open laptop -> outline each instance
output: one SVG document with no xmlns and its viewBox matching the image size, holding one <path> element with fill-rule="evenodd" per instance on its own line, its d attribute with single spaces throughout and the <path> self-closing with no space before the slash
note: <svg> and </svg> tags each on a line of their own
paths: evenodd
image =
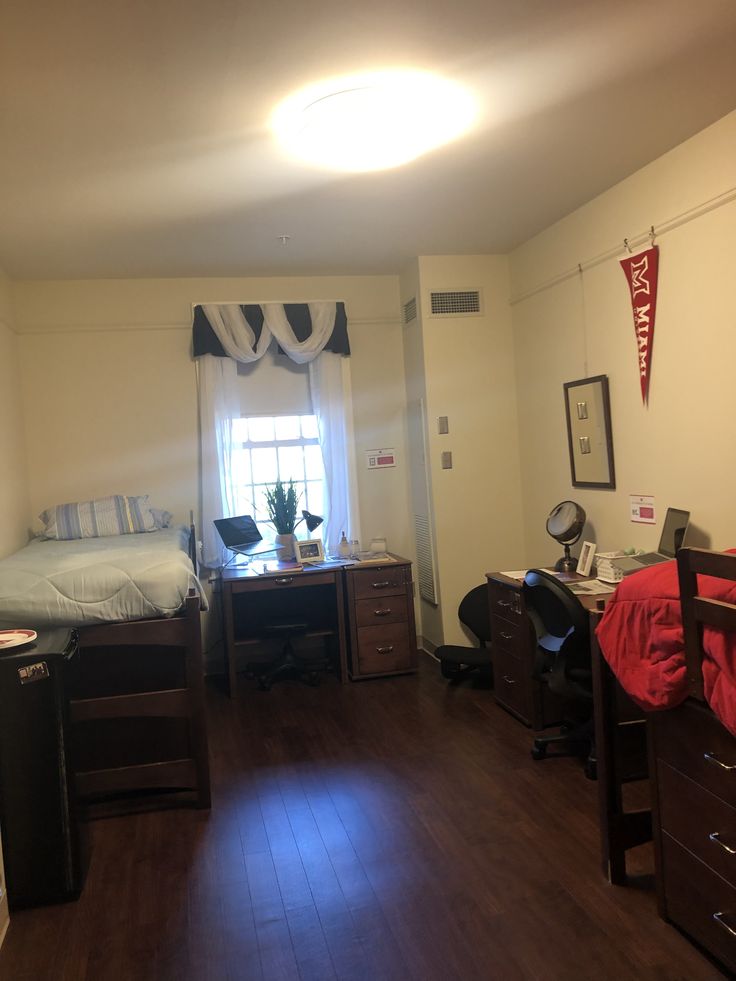
<svg viewBox="0 0 736 981">
<path fill-rule="evenodd" d="M 252 516 L 245 515 L 213 520 L 219 535 L 227 548 L 236 553 L 248 556 L 269 552 L 274 552 L 284 547 L 269 539 L 264 539 Z"/>
<path fill-rule="evenodd" d="M 668 508 L 666 514 L 657 551 L 613 560 L 616 567 L 620 569 L 625 573 L 636 571 L 644 567 L 668 561 L 674 559 L 678 550 L 682 547 L 689 522 L 690 512 L 680 509 Z"/>
</svg>

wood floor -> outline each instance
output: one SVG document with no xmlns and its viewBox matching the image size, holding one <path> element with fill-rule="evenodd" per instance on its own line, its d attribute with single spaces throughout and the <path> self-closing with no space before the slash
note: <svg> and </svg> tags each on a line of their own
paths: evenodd
<svg viewBox="0 0 736 981">
<path fill-rule="evenodd" d="M 0 957 L 1 981 L 274 981 L 280 979 L 387 981 L 646 979 L 697 981 L 721 977 L 719 971 L 673 928 L 657 919 L 651 880 L 652 856 L 646 845 L 635 856 L 636 887 L 610 887 L 599 872 L 595 788 L 574 760 L 530 760 L 530 733 L 495 705 L 490 692 L 446 685 L 432 659 L 423 656 L 420 675 L 340 685 L 329 678 L 317 690 L 286 680 L 264 694 L 243 681 L 238 699 L 231 701 L 214 687 L 207 693 L 214 790 L 212 811 L 174 810 L 96 821 L 91 825 L 92 857 L 84 893 L 77 903 L 14 913 Z"/>
</svg>

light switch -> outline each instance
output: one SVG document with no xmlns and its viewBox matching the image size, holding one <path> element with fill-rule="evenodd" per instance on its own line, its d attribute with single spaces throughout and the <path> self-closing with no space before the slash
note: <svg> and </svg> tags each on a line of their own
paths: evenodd
<svg viewBox="0 0 736 981">
<path fill-rule="evenodd" d="M 441 463 L 442 469 L 452 469 L 452 455 L 451 451 L 443 451 L 441 455 Z"/>
<path fill-rule="evenodd" d="M 448 416 L 439 416 L 438 419 L 438 434 L 449 434 L 449 423 Z"/>
</svg>

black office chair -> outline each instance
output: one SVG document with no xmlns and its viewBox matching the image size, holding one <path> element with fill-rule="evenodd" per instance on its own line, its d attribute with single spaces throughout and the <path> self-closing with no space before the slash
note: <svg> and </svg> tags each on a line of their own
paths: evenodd
<svg viewBox="0 0 736 981">
<path fill-rule="evenodd" d="M 458 618 L 476 637 L 479 643 L 477 647 L 471 647 L 455 645 L 442 645 L 436 649 L 435 655 L 440 662 L 442 675 L 456 684 L 473 671 L 478 671 L 483 681 L 488 684 L 492 684 L 492 669 L 491 652 L 487 645 L 490 641 L 490 614 L 487 583 L 475 587 L 466 594 L 458 607 Z"/>
<path fill-rule="evenodd" d="M 537 639 L 534 669 L 534 676 L 562 699 L 566 719 L 559 733 L 535 738 L 532 753 L 534 759 L 544 759 L 550 746 L 560 747 L 554 755 L 565 756 L 577 755 L 586 757 L 585 772 L 593 780 L 597 774 L 593 738 L 593 706 L 589 614 L 576 595 L 551 573 L 533 568 L 527 572 L 522 587 L 526 611 L 533 624 Z"/>
<path fill-rule="evenodd" d="M 308 625 L 306 621 L 292 617 L 272 620 L 261 627 L 263 637 L 274 637 L 283 641 L 279 656 L 270 662 L 248 665 L 248 676 L 255 676 L 262 691 L 269 691 L 276 680 L 288 676 L 296 676 L 315 686 L 319 684 L 321 675 L 327 667 L 327 660 L 325 656 L 318 658 L 302 658 L 295 654 L 292 640 L 307 633 Z"/>
</svg>

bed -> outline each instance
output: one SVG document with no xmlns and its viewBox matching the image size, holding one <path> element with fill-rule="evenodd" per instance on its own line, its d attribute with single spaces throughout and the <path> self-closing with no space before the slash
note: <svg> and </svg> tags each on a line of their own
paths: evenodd
<svg viewBox="0 0 736 981">
<path fill-rule="evenodd" d="M 194 527 L 160 527 L 150 522 L 146 511 L 146 523 L 137 532 L 63 540 L 64 528 L 54 528 L 59 538 L 38 538 L 0 563 L 0 620 L 28 628 L 63 626 L 76 628 L 80 652 L 72 661 L 69 674 L 71 739 L 78 799 L 89 816 L 181 803 L 209 808 L 210 798 L 201 647 L 200 613 L 205 607 L 204 592 L 197 578 Z M 108 530 L 103 521 L 92 530 Z"/>
</svg>

